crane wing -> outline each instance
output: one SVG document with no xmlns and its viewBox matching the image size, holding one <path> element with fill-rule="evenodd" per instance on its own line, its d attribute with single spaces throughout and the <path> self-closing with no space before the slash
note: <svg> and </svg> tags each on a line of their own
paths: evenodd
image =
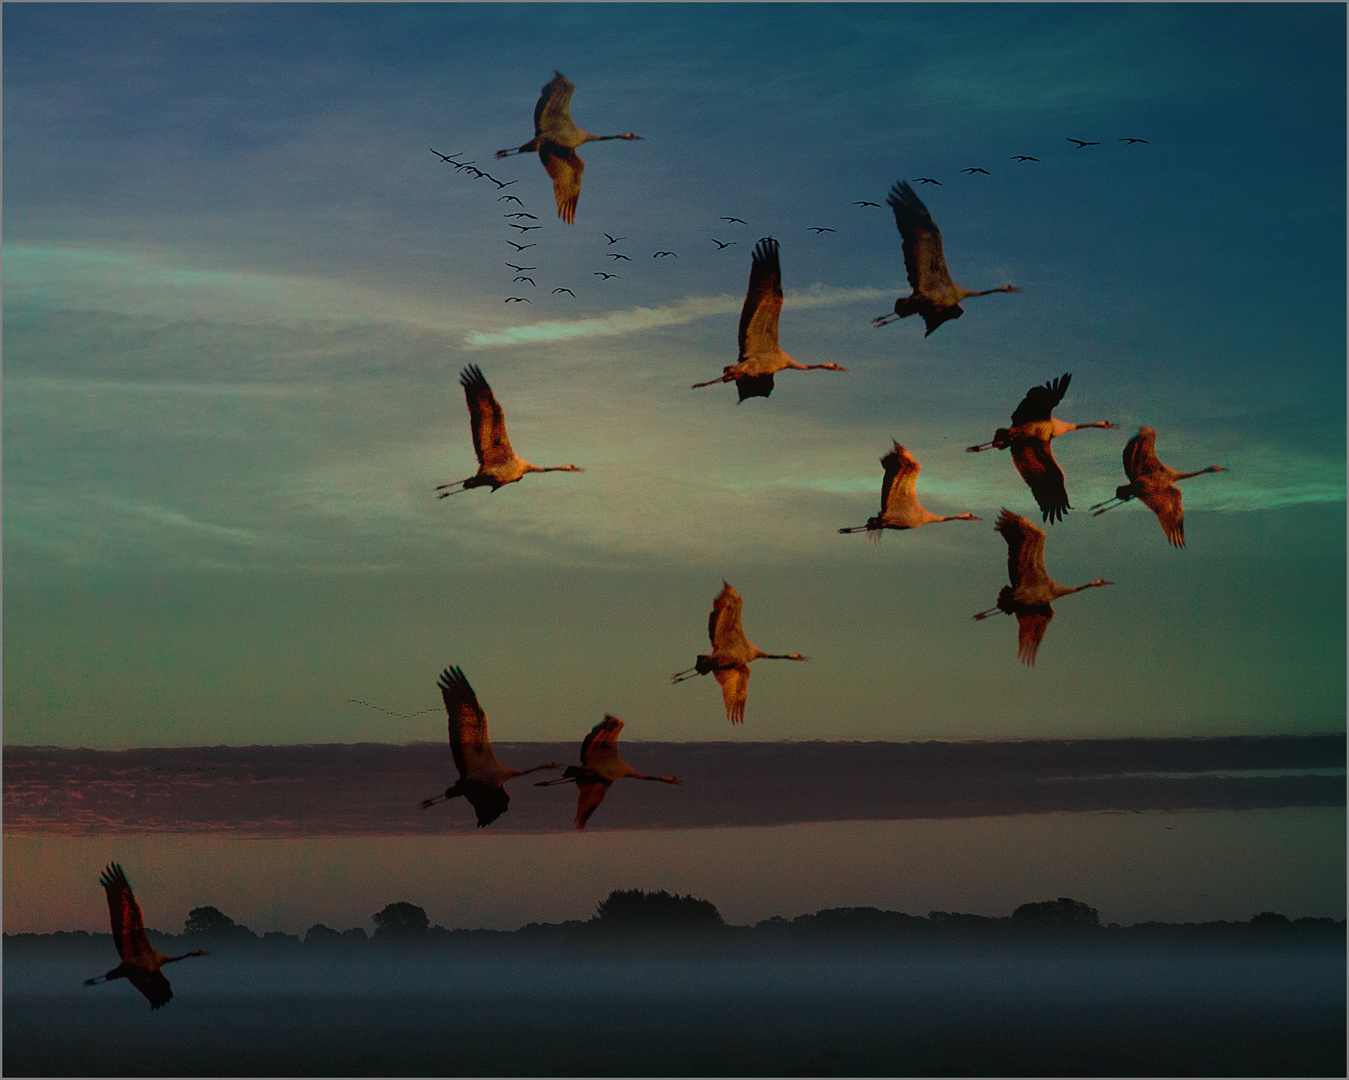
<svg viewBox="0 0 1349 1080">
<path fill-rule="evenodd" d="M 587 775 L 577 779 L 578 798 L 576 815 L 574 821 L 575 829 L 582 830 L 595 809 L 602 802 L 612 782 L 592 775 Z"/>
<path fill-rule="evenodd" d="M 743 376 L 735 381 L 738 392 L 738 401 L 742 401 L 748 398 L 758 396 L 769 397 L 774 389 L 774 373 L 764 375 L 752 376 Z"/>
<path fill-rule="evenodd" d="M 1018 647 L 1018 657 L 1025 665 L 1033 667 L 1038 649 L 1050 621 L 1053 617 L 1053 610 L 1048 603 L 1020 608 L 1016 614 L 1019 628 Z"/>
<path fill-rule="evenodd" d="M 721 686 L 728 719 L 735 725 L 743 722 L 744 713 L 750 670 L 746 663 L 733 668 L 718 669 L 713 673 Z"/>
<path fill-rule="evenodd" d="M 581 760 L 583 765 L 592 767 L 603 761 L 608 761 L 617 757 L 617 739 L 624 725 L 622 720 L 611 715 L 606 715 L 603 720 L 592 729 L 583 742 L 581 750 Z"/>
<path fill-rule="evenodd" d="M 1161 471 L 1164 467 L 1155 453 L 1156 430 L 1146 426 L 1140 428 L 1138 433 L 1128 441 L 1123 452 L 1123 466 L 1129 480 L 1136 481 L 1140 476 Z"/>
<path fill-rule="evenodd" d="M 894 440 L 893 450 L 880 460 L 885 470 L 882 486 L 882 498 L 881 513 L 883 517 L 909 504 L 916 504 L 916 482 L 921 466 L 906 448 Z"/>
<path fill-rule="evenodd" d="M 500 784 L 471 783 L 466 785 L 465 796 L 474 809 L 478 827 L 484 827 L 494 821 L 507 811 L 509 802 L 509 795 Z"/>
<path fill-rule="evenodd" d="M 1164 488 L 1156 488 L 1144 491 L 1137 497 L 1155 513 L 1168 540 L 1173 546 L 1184 547 L 1182 492 L 1176 485 L 1169 485 Z"/>
<path fill-rule="evenodd" d="M 778 326 L 783 300 L 778 243 L 770 237 L 758 242 L 753 254 L 750 278 L 739 325 L 738 342 L 740 358 L 779 352 Z"/>
<path fill-rule="evenodd" d="M 111 930 L 119 956 L 125 961 L 151 953 L 143 922 L 142 913 L 123 870 L 118 863 L 110 863 L 99 877 L 99 883 L 104 887 L 110 914 Z"/>
<path fill-rule="evenodd" d="M 1033 421 L 1050 419 L 1052 411 L 1061 401 L 1065 394 L 1071 378 L 1071 373 L 1066 373 L 1061 377 L 1050 381 L 1041 386 L 1032 387 L 1027 393 L 1012 415 L 1013 426 Z"/>
<path fill-rule="evenodd" d="M 1012 440 L 1011 455 L 1016 468 L 1031 490 L 1043 514 L 1043 520 L 1051 522 L 1061 520 L 1065 511 L 1071 508 L 1066 490 L 1064 475 L 1053 454 L 1050 441 L 1046 439 L 1020 438 Z"/>
<path fill-rule="evenodd" d="M 582 184 L 582 176 L 585 166 L 584 162 L 574 150 L 544 141 L 539 150 L 540 159 L 548 174 L 552 178 L 558 215 L 566 224 L 574 224 L 574 216 Z"/>
<path fill-rule="evenodd" d="M 158 1009 L 169 1001 L 173 995 L 169 981 L 158 969 L 152 970 L 134 969 L 125 976 L 129 982 L 147 998 L 153 1011 Z"/>
<path fill-rule="evenodd" d="M 902 237 L 902 249 L 909 283 L 916 293 L 939 292 L 954 286 L 944 258 L 941 234 L 927 209 L 908 183 L 900 181 L 891 190 L 886 202 L 893 210 L 898 229 Z"/>
<path fill-rule="evenodd" d="M 748 643 L 741 625 L 741 614 L 743 606 L 743 600 L 734 588 L 724 581 L 722 591 L 714 601 L 708 624 L 709 636 L 714 652 L 726 649 L 747 648 Z"/>
<path fill-rule="evenodd" d="M 575 88 L 566 77 L 555 69 L 555 78 L 542 88 L 540 98 L 536 104 L 534 116 L 535 132 L 536 136 L 545 135 L 551 130 L 560 126 L 569 126 L 571 122 L 569 111 L 569 103 Z"/>
<path fill-rule="evenodd" d="M 508 463 L 515 458 L 506 430 L 503 412 L 478 365 L 469 365 L 461 371 L 460 382 L 464 389 L 470 416 L 474 446 L 480 468 L 488 468 Z"/>
<path fill-rule="evenodd" d="M 1008 577 L 1013 587 L 1034 582 L 1045 576 L 1043 561 L 1043 552 L 1046 534 L 1027 519 L 1004 508 L 995 525 L 995 530 L 1006 540 L 1008 547 Z"/>
<path fill-rule="evenodd" d="M 493 751 L 488 733 L 487 719 L 470 684 L 459 668 L 451 667 L 443 671 L 438 682 L 447 709 L 449 739 L 455 763 L 462 778 L 471 778 L 477 775 L 505 772 Z M 504 804 L 493 818 L 504 811 Z"/>
</svg>

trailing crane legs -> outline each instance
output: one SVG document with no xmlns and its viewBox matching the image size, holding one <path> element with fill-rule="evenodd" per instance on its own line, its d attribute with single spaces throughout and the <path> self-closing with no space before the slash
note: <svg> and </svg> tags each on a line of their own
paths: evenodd
<svg viewBox="0 0 1349 1080">
<path fill-rule="evenodd" d="M 555 467 L 539 467 L 518 457 L 512 449 L 504 422 L 504 413 L 477 365 L 470 365 L 461 371 L 460 382 L 464 389 L 470 416 L 473 440 L 479 467 L 476 474 L 466 479 L 436 486 L 441 498 L 477 487 L 489 486 L 494 493 L 504 485 L 519 481 L 526 473 L 557 471 L 579 472 L 584 470 L 572 464 Z"/>
<path fill-rule="evenodd" d="M 897 298 L 893 313 L 876 318 L 872 325 L 879 327 L 914 314 L 920 314 L 927 327 L 925 336 L 929 336 L 946 321 L 960 317 L 964 313 L 959 303 L 966 298 L 1000 292 L 1017 292 L 1017 288 L 1009 284 L 982 291 L 969 290 L 955 283 L 948 270 L 944 257 L 941 233 L 927 209 L 908 183 L 899 180 L 893 187 L 887 199 L 888 205 L 892 208 L 902 240 L 902 248 L 908 280 L 913 291 L 910 296 Z"/>
<path fill-rule="evenodd" d="M 1173 546 L 1184 547 L 1182 493 L 1174 484 L 1178 481 L 1200 475 L 1225 471 L 1225 467 L 1214 465 L 1193 472 L 1183 473 L 1162 464 L 1155 453 L 1156 430 L 1145 426 L 1125 445 L 1122 464 L 1131 483 L 1117 487 L 1114 498 L 1090 507 L 1094 517 L 1137 497 L 1155 513 L 1168 540 Z"/>
<path fill-rule="evenodd" d="M 1071 508 L 1067 495 L 1063 471 L 1054 457 L 1050 443 L 1053 438 L 1072 431 L 1091 428 L 1115 429 L 1118 425 L 1108 421 L 1076 424 L 1052 418 L 1052 411 L 1062 400 L 1071 379 L 1071 373 L 1065 373 L 1062 377 L 1030 389 L 1012 415 L 1012 428 L 998 428 L 990 442 L 966 448 L 968 452 L 979 452 L 992 448 L 1001 449 L 1010 447 L 1014 465 L 1031 490 L 1042 512 L 1042 520 L 1052 523 L 1061 519 L 1065 511 Z"/>
<path fill-rule="evenodd" d="M 190 957 L 210 955 L 202 949 L 195 949 L 180 956 L 167 956 L 150 944 L 144 926 L 142 913 L 120 864 L 110 863 L 99 878 L 99 884 L 104 887 L 109 909 L 112 935 L 122 963 L 104 975 L 85 980 L 85 986 L 125 978 L 149 1000 L 152 1010 L 158 1009 L 173 997 L 171 985 L 160 969 L 163 965 Z"/>
<path fill-rule="evenodd" d="M 867 532 L 872 540 L 878 541 L 884 528 L 899 530 L 917 528 L 929 523 L 962 520 L 978 521 L 982 519 L 968 512 L 951 516 L 940 516 L 929 511 L 920 504 L 916 495 L 916 482 L 921 466 L 908 450 L 894 440 L 892 451 L 881 458 L 880 462 L 884 469 L 881 497 L 881 512 L 861 526 L 840 528 L 839 533 Z"/>
<path fill-rule="evenodd" d="M 973 616 L 974 620 L 982 620 L 1000 611 L 1017 617 L 1019 628 L 1018 657 L 1026 666 L 1034 666 L 1037 651 L 1053 614 L 1051 602 L 1062 596 L 1113 583 L 1099 578 L 1078 587 L 1063 586 L 1049 577 L 1044 565 L 1043 554 L 1046 534 L 1026 519 L 1004 508 L 995 526 L 1008 544 L 1008 573 L 1011 584 L 1001 589 L 994 607 Z"/>
<path fill-rule="evenodd" d="M 763 238 L 753 252 L 751 273 L 739 325 L 738 338 L 739 358 L 736 363 L 725 367 L 722 377 L 692 385 L 696 389 L 734 380 L 738 391 L 738 403 L 750 397 L 771 395 L 774 387 L 774 374 L 785 369 L 804 370 L 823 369 L 847 372 L 834 362 L 806 366 L 796 361 L 780 348 L 778 334 L 779 317 L 783 306 L 783 296 L 778 243 L 771 238 Z"/>
<path fill-rule="evenodd" d="M 786 654 L 767 654 L 747 640 L 741 625 L 742 599 L 734 588 L 723 581 L 723 589 L 714 601 L 708 624 L 712 653 L 698 656 L 694 667 L 675 674 L 671 680 L 675 683 L 712 672 L 721 686 L 728 719 L 734 724 L 742 723 L 750 673 L 749 663 L 757 659 L 787 659 L 806 662 L 809 658 L 798 653 Z"/>
<path fill-rule="evenodd" d="M 612 783 L 625 777 L 681 785 L 682 781 L 672 776 L 653 776 L 639 772 L 619 756 L 616 743 L 625 722 L 616 717 L 607 714 L 584 739 L 581 749 L 581 764 L 568 766 L 561 777 L 549 781 L 536 782 L 536 786 L 551 786 L 574 781 L 578 790 L 577 810 L 574 821 L 575 829 L 581 830 L 607 793 Z"/>
<path fill-rule="evenodd" d="M 552 761 L 524 770 L 508 768 L 502 765 L 494 754 L 487 729 L 487 718 L 461 669 L 452 667 L 444 670 L 438 681 L 448 714 L 448 733 L 453 759 L 459 773 L 459 779 L 441 795 L 422 800 L 422 809 L 463 795 L 473 807 L 480 829 L 494 821 L 508 810 L 509 796 L 504 787 L 505 781 L 536 771 L 561 767 Z"/>
<path fill-rule="evenodd" d="M 585 131 L 574 124 L 569 113 L 569 103 L 575 88 L 561 73 L 555 70 L 555 78 L 543 87 L 534 112 L 535 137 L 518 148 L 498 150 L 496 157 L 501 158 L 512 154 L 538 152 L 542 163 L 553 182 L 558 216 L 568 224 L 573 224 L 585 164 L 574 149 L 587 142 L 617 139 L 639 140 L 643 137 L 630 132 L 613 135 L 598 135 Z"/>
</svg>

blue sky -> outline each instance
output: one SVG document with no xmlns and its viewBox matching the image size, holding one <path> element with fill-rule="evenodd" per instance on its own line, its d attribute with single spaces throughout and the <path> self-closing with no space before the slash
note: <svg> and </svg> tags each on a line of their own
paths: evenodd
<svg viewBox="0 0 1349 1080">
<path fill-rule="evenodd" d="M 1344 8 L 1333 5 L 170 6 L 5 5 L 5 740 L 12 744 L 123 746 L 433 739 L 438 717 L 393 719 L 350 698 L 409 712 L 438 705 L 434 677 L 447 662 L 466 669 L 501 739 L 572 739 L 613 711 L 633 738 L 984 738 L 1330 731 L 1343 726 L 1345 550 Z M 1067 371 L 1074 379 L 1059 416 L 1121 425 L 1065 437 L 1056 448 L 1076 510 L 1051 530 L 1045 560 L 1058 580 L 1118 582 L 1060 603 L 1033 672 L 1017 664 L 1012 620 L 972 623 L 1005 581 L 1005 546 L 990 528 L 1001 506 L 1034 514 L 1007 455 L 962 453 L 1004 423 L 1027 388 Z M 956 280 L 976 289 L 1013 281 L 1021 292 L 969 300 L 965 316 L 925 340 L 916 319 L 872 329 L 906 287 L 892 215 L 854 204 L 920 175 Z M 731 362 L 753 241 L 771 233 L 783 247 L 782 345 L 802 363 L 841 362 L 849 373 L 787 373 L 770 399 L 736 404 L 733 388 L 688 389 Z M 572 115 L 584 128 L 646 137 L 590 146 L 575 227 L 559 222 L 537 157 L 491 157 L 530 138 L 533 103 L 556 67 L 576 84 Z M 745 596 L 745 631 L 766 650 L 806 652 L 810 665 L 757 665 L 743 731 L 727 724 L 712 680 L 667 685 L 705 646 L 705 616 L 724 578 Z M 479 363 L 501 399 L 516 449 L 532 461 L 586 468 L 441 502 L 432 488 L 474 470 L 458 370 Z M 1094 520 L 1084 510 L 1123 482 L 1119 451 L 1140 423 L 1156 426 L 1161 459 L 1180 468 L 1228 467 L 1186 485 L 1188 549 L 1170 550 L 1150 512 L 1136 504 Z M 927 507 L 985 519 L 887 535 L 878 547 L 835 531 L 876 514 L 881 456 L 897 438 L 917 455 Z M 442 165 L 429 148 L 477 160 L 539 217 L 538 246 L 515 259 L 498 188 Z M 505 262 L 538 267 L 530 305 L 501 302 L 520 290 Z M 607 231 L 633 259 L 605 283 Z"/>
</svg>

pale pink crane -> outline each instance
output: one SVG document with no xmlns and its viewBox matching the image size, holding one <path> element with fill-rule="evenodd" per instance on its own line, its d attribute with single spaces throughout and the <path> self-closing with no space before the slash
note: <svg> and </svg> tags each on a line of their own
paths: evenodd
<svg viewBox="0 0 1349 1080">
<path fill-rule="evenodd" d="M 480 828 L 492 823 L 508 809 L 509 797 L 503 784 L 513 778 L 546 769 L 558 769 L 559 765 L 551 761 L 523 770 L 504 767 L 495 756 L 488 733 L 487 718 L 461 668 L 451 667 L 443 671 L 438 681 L 448 714 L 448 735 L 454 762 L 459 772 L 459 779 L 441 795 L 422 800 L 423 808 L 463 795 L 473 807 Z"/>
<path fill-rule="evenodd" d="M 1052 411 L 1062 400 L 1071 379 L 1071 373 L 1065 373 L 1062 377 L 1030 389 L 1012 415 L 1012 428 L 998 428 L 991 442 L 966 448 L 968 452 L 980 452 L 991 448 L 1002 449 L 1010 447 L 1014 465 L 1031 490 L 1042 512 L 1042 520 L 1052 523 L 1061 520 L 1065 512 L 1071 508 L 1066 490 L 1064 473 L 1053 455 L 1051 440 L 1065 433 L 1090 428 L 1115 429 L 1118 425 L 1108 421 L 1077 424 L 1052 418 Z"/>
<path fill-rule="evenodd" d="M 1043 555 L 1046 534 L 1027 519 L 1004 508 L 995 526 L 1008 544 L 1008 573 L 1011 584 L 1001 589 L 994 607 L 973 616 L 974 620 L 981 620 L 999 612 L 1016 616 L 1019 626 L 1018 658 L 1028 666 L 1033 666 L 1038 648 L 1053 614 L 1051 602 L 1062 596 L 1114 583 L 1100 578 L 1076 587 L 1064 586 L 1050 578 L 1044 566 Z"/>
<path fill-rule="evenodd" d="M 698 656 L 694 667 L 675 674 L 671 680 L 676 683 L 711 672 L 721 686 L 728 719 L 734 724 L 742 723 L 750 673 L 749 663 L 758 659 L 787 659 L 806 662 L 809 658 L 798 653 L 786 654 L 768 654 L 749 642 L 741 627 L 742 598 L 730 584 L 723 581 L 723 590 L 714 600 L 708 623 L 712 653 Z"/>
<path fill-rule="evenodd" d="M 898 229 L 902 237 L 902 248 L 908 280 L 913 290 L 911 296 L 897 298 L 893 313 L 876 318 L 873 325 L 879 327 L 914 314 L 920 315 L 927 326 L 925 338 L 946 321 L 960 317 L 964 313 L 960 303 L 966 298 L 1000 292 L 1016 292 L 1018 288 L 1009 284 L 982 291 L 972 291 L 954 282 L 948 270 L 944 256 L 941 233 L 928 210 L 907 182 L 898 181 L 892 189 L 886 201 L 894 213 Z"/>
<path fill-rule="evenodd" d="M 579 472 L 584 470 L 572 464 L 555 467 L 540 467 L 518 457 L 512 449 L 504 421 L 504 414 L 478 365 L 469 365 L 461 371 L 460 382 L 464 389 L 471 422 L 472 435 L 479 467 L 476 474 L 464 480 L 437 485 L 441 498 L 477 487 L 489 486 L 494 493 L 503 486 L 518 481 L 526 474 L 559 471 Z"/>
<path fill-rule="evenodd" d="M 110 863 L 98 879 L 105 891 L 109 909 L 112 933 L 121 963 L 105 975 L 85 980 L 85 986 L 125 978 L 149 1000 L 152 1010 L 157 1010 L 174 996 L 170 984 L 161 971 L 163 965 L 190 957 L 209 955 L 205 950 L 195 949 L 179 956 L 168 956 L 151 945 L 146 934 L 141 911 L 122 868 L 118 863 Z"/>
<path fill-rule="evenodd" d="M 813 365 L 800 364 L 780 348 L 778 334 L 779 318 L 783 304 L 783 295 L 778 244 L 773 238 L 763 238 L 753 252 L 750 278 L 740 320 L 738 335 L 739 358 L 736 363 L 725 367 L 721 377 L 693 385 L 696 389 L 734 380 L 738 391 L 738 403 L 750 397 L 771 395 L 774 387 L 774 374 L 785 369 L 802 370 L 824 369 L 838 371 L 848 370 L 832 362 Z"/>
<path fill-rule="evenodd" d="M 617 753 L 617 739 L 624 725 L 623 720 L 607 714 L 584 739 L 581 749 L 581 764 L 568 766 L 560 778 L 536 783 L 536 786 L 551 786 L 574 781 L 578 790 L 578 802 L 574 823 L 576 830 L 582 830 L 592 814 L 604 798 L 613 782 L 623 778 L 657 781 L 682 786 L 682 781 L 672 776 L 653 776 L 637 771 Z"/>
<path fill-rule="evenodd" d="M 1097 516 L 1136 497 L 1155 513 L 1168 540 L 1173 546 L 1184 547 L 1182 491 L 1174 485 L 1178 481 L 1200 475 L 1225 471 L 1224 467 L 1216 465 L 1184 474 L 1161 463 L 1155 452 L 1156 429 L 1144 426 L 1127 444 L 1123 452 L 1123 466 L 1131 483 L 1117 487 L 1114 498 L 1091 506 L 1093 516 Z"/>
<path fill-rule="evenodd" d="M 643 138 L 631 132 L 613 135 L 598 135 L 585 131 L 574 124 L 569 113 L 569 102 L 576 87 L 555 69 L 555 78 L 543 87 L 534 112 L 535 137 L 518 148 L 497 151 L 496 157 L 501 158 L 512 154 L 538 152 L 542 163 L 553 182 L 558 215 L 568 224 L 573 224 L 585 164 L 574 149 L 587 142 L 617 139 L 638 140 Z"/>
<path fill-rule="evenodd" d="M 960 520 L 978 521 L 982 519 L 968 512 L 951 516 L 942 516 L 930 512 L 919 503 L 916 493 L 916 482 L 921 466 L 911 453 L 897 441 L 893 441 L 893 450 L 881 458 L 880 463 L 884 469 L 881 497 L 881 512 L 867 521 L 863 526 L 840 528 L 839 533 L 867 532 L 871 539 L 878 541 L 884 528 L 900 530 L 917 528 L 930 523 Z"/>
</svg>

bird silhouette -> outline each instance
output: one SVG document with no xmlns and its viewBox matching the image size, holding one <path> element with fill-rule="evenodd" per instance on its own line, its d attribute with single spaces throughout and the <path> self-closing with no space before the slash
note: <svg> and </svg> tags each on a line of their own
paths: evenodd
<svg viewBox="0 0 1349 1080">
<path fill-rule="evenodd" d="M 460 382 L 463 387 L 470 416 L 472 435 L 479 467 L 476 474 L 464 480 L 438 485 L 436 491 L 442 491 L 440 499 L 459 492 L 445 489 L 457 488 L 461 491 L 488 485 L 493 492 L 505 485 L 519 481 L 526 473 L 556 471 L 581 472 L 576 465 L 542 468 L 519 458 L 513 451 L 506 429 L 503 412 L 478 365 L 469 365 L 461 371 Z"/>
<path fill-rule="evenodd" d="M 508 262 L 503 263 L 518 273 L 522 273 L 533 270 L 537 270 L 537 267 L 533 267 L 517 266 Z"/>
<path fill-rule="evenodd" d="M 430 148 L 431 152 L 441 158 L 443 162 L 447 162 L 459 164 L 453 160 L 456 157 L 463 152 L 458 152 L 454 155 L 445 155 L 433 149 L 435 148 Z"/>
<path fill-rule="evenodd" d="M 960 303 L 966 298 L 1000 292 L 1016 292 L 1016 288 L 1009 284 L 982 291 L 969 290 L 955 283 L 947 269 L 940 232 L 926 207 L 907 183 L 899 180 L 893 188 L 887 201 L 894 213 L 898 229 L 902 237 L 902 248 L 908 280 L 913 290 L 911 296 L 897 298 L 893 313 L 876 318 L 872 325 L 880 327 L 918 313 L 927 325 L 925 337 L 931 335 L 941 324 L 964 314 Z"/>
<path fill-rule="evenodd" d="M 915 183 L 930 184 L 942 186 L 941 182 L 935 179 L 923 177 L 921 178 L 916 178 Z"/>
<path fill-rule="evenodd" d="M 1136 144 L 1141 143 L 1145 144 L 1149 141 L 1147 140 L 1136 138 L 1122 138 L 1117 141 L 1122 141 L 1128 144 Z"/>
<path fill-rule="evenodd" d="M 723 581 L 723 591 L 715 598 L 708 623 L 712 653 L 698 656 L 694 667 L 672 675 L 672 682 L 676 683 L 711 672 L 721 686 L 728 719 L 734 724 L 742 723 L 750 673 L 749 664 L 754 660 L 767 658 L 805 661 L 810 659 L 798 653 L 786 654 L 768 654 L 749 642 L 741 627 L 742 598 L 730 584 Z"/>
<path fill-rule="evenodd" d="M 881 208 L 881 204 L 869 201 L 855 201 L 852 205 L 859 206 L 867 206 Z"/>
<path fill-rule="evenodd" d="M 564 292 L 575 297 L 574 292 L 568 288 L 562 287 L 558 287 L 560 288 L 555 288 L 552 292 L 553 295 Z"/>
<path fill-rule="evenodd" d="M 1123 466 L 1130 483 L 1117 487 L 1114 498 L 1090 507 L 1095 517 L 1136 497 L 1154 512 L 1169 542 L 1175 547 L 1185 547 L 1182 493 L 1175 485 L 1178 481 L 1200 475 L 1225 471 L 1225 467 L 1214 465 L 1193 472 L 1181 473 L 1161 463 L 1155 452 L 1156 429 L 1144 426 L 1128 442 L 1123 452 Z"/>
<path fill-rule="evenodd" d="M 509 226 L 517 229 L 523 232 L 534 231 L 542 228 L 542 226 L 527 226 L 511 221 L 513 222 L 508 222 Z"/>
<path fill-rule="evenodd" d="M 614 135 L 597 135 L 583 130 L 573 123 L 569 111 L 569 103 L 575 88 L 560 72 L 555 70 L 555 78 L 543 87 L 534 112 L 535 137 L 518 148 L 498 151 L 497 158 L 519 153 L 538 152 L 542 163 L 553 182 L 558 214 L 566 223 L 573 224 L 585 164 L 576 152 L 576 148 L 587 142 L 617 139 L 639 140 L 643 137 L 630 132 Z"/>
<path fill-rule="evenodd" d="M 719 219 L 727 222 L 736 223 L 747 224 L 747 222 L 737 217 L 722 217 Z"/>
<path fill-rule="evenodd" d="M 526 275 L 521 275 L 513 278 L 513 283 L 523 281 L 527 281 L 532 285 L 536 286 L 536 282 L 530 277 Z"/>
<path fill-rule="evenodd" d="M 820 227 L 809 227 L 809 231 L 813 231 L 817 233 L 817 235 L 826 232 L 836 232 L 836 230 L 832 228 Z"/>
<path fill-rule="evenodd" d="M 916 493 L 916 482 L 921 466 L 911 453 L 897 441 L 893 441 L 893 450 L 880 459 L 884 472 L 881 495 L 881 512 L 862 526 L 839 528 L 839 533 L 867 532 L 871 539 L 879 540 L 883 529 L 903 530 L 917 528 L 929 523 L 959 520 L 977 521 L 982 519 L 968 512 L 952 516 L 940 516 L 929 511 L 919 503 Z"/>
<path fill-rule="evenodd" d="M 1010 448 L 1014 465 L 1031 490 L 1042 512 L 1042 520 L 1053 523 L 1062 519 L 1064 513 L 1071 508 L 1066 491 L 1064 475 L 1052 452 L 1051 440 L 1070 431 L 1091 428 L 1115 429 L 1117 425 L 1108 421 L 1075 424 L 1053 418 L 1051 412 L 1062 400 L 1071 379 L 1071 373 L 1065 373 L 1062 377 L 1030 389 L 1012 415 L 1012 428 L 999 428 L 990 442 L 966 448 L 968 452 Z"/>
<path fill-rule="evenodd" d="M 1053 614 L 1051 602 L 1060 597 L 1095 587 L 1114 584 L 1100 578 L 1078 587 L 1066 587 L 1050 578 L 1044 567 L 1043 554 L 1046 534 L 1026 519 L 1004 508 L 995 526 L 1008 544 L 1008 573 L 1011 584 L 1001 589 L 994 607 L 973 616 L 974 620 L 982 620 L 1000 611 L 1017 617 L 1019 628 L 1018 657 L 1025 665 L 1033 667 L 1037 651 Z"/>
<path fill-rule="evenodd" d="M 631 261 L 629 257 L 625 255 L 617 253 L 606 253 L 608 257 L 618 260 L 627 261 Z"/>
<path fill-rule="evenodd" d="M 1080 149 L 1089 146 L 1100 145 L 1100 142 L 1093 142 L 1078 140 L 1070 137 L 1066 140 L 1076 144 L 1076 148 Z"/>
<path fill-rule="evenodd" d="M 505 182 L 500 181 L 495 178 L 491 178 L 495 184 L 496 183 L 499 189 L 512 185 L 518 182 L 518 179 Z"/>
<path fill-rule="evenodd" d="M 510 218 L 527 218 L 531 220 L 538 220 L 537 216 L 524 212 L 516 212 L 509 214 L 503 215 L 503 217 Z"/>
<path fill-rule="evenodd" d="M 656 258 L 670 256 L 678 257 L 675 253 L 668 251 L 661 251 L 653 254 L 653 258 Z"/>
<path fill-rule="evenodd" d="M 623 720 L 607 714 L 584 739 L 581 749 L 581 764 L 567 767 L 560 778 L 536 783 L 536 786 L 553 786 L 574 781 L 578 790 L 578 802 L 574 823 L 576 830 L 582 830 L 593 813 L 604 798 L 613 782 L 623 778 L 657 781 L 680 786 L 682 781 L 672 776 L 654 776 L 639 772 L 619 756 L 616 741 L 624 725 Z"/>
<path fill-rule="evenodd" d="M 498 197 L 497 201 L 511 201 L 518 205 L 523 205 L 522 201 L 517 197 L 513 195 L 504 195 Z"/>
<path fill-rule="evenodd" d="M 1010 158 L 1019 162 L 1024 162 L 1031 161 L 1038 162 L 1041 160 L 1033 156 L 1017 155 Z"/>
<path fill-rule="evenodd" d="M 606 237 L 610 246 L 613 244 L 626 239 L 626 237 L 614 237 L 607 233 L 603 233 Z"/>
<path fill-rule="evenodd" d="M 448 715 L 448 735 L 454 762 L 459 773 L 459 779 L 442 794 L 423 800 L 420 805 L 423 809 L 462 795 L 473 806 L 480 829 L 496 820 L 508 809 L 509 796 L 504 787 L 505 782 L 513 778 L 546 769 L 558 769 L 559 765 L 551 761 L 528 769 L 519 770 L 503 766 L 495 756 L 488 733 L 487 718 L 461 668 L 449 667 L 441 673 L 438 682 Z"/>
<path fill-rule="evenodd" d="M 991 175 L 986 169 L 972 167 L 960 170 L 964 173 L 971 174 L 978 173 L 986 175 Z"/>
<path fill-rule="evenodd" d="M 168 956 L 151 945 L 145 930 L 142 913 L 122 868 L 118 863 L 110 863 L 99 877 L 107 898 L 113 939 L 122 963 L 104 975 L 85 980 L 85 986 L 125 978 L 148 999 L 152 1010 L 157 1010 L 173 997 L 170 983 L 161 971 L 163 965 L 190 957 L 210 955 L 202 949 L 195 949 L 179 956 Z"/>
<path fill-rule="evenodd" d="M 606 280 L 619 277 L 619 275 L 612 274 L 601 272 L 592 272 L 595 276 L 599 276 L 603 279 Z"/>
<path fill-rule="evenodd" d="M 517 302 L 533 303 L 528 298 L 516 297 L 508 297 L 503 300 L 504 303 Z"/>
<path fill-rule="evenodd" d="M 742 309 L 738 335 L 739 357 L 736 363 L 726 366 L 721 377 L 693 385 L 699 388 L 730 381 L 736 382 L 739 402 L 753 396 L 769 397 L 774 387 L 774 374 L 785 369 L 805 370 L 822 369 L 847 371 L 835 363 L 808 365 L 798 363 L 779 347 L 778 324 L 783 301 L 778 243 L 769 238 L 759 242 L 754 251 L 748 289 Z"/>
<path fill-rule="evenodd" d="M 507 240 L 506 242 L 516 249 L 518 252 L 537 245 L 537 242 L 523 245 Z"/>
<path fill-rule="evenodd" d="M 714 243 L 718 245 L 718 249 L 722 250 L 729 246 L 735 246 L 737 242 L 723 242 L 715 238 L 711 238 Z"/>
</svg>

